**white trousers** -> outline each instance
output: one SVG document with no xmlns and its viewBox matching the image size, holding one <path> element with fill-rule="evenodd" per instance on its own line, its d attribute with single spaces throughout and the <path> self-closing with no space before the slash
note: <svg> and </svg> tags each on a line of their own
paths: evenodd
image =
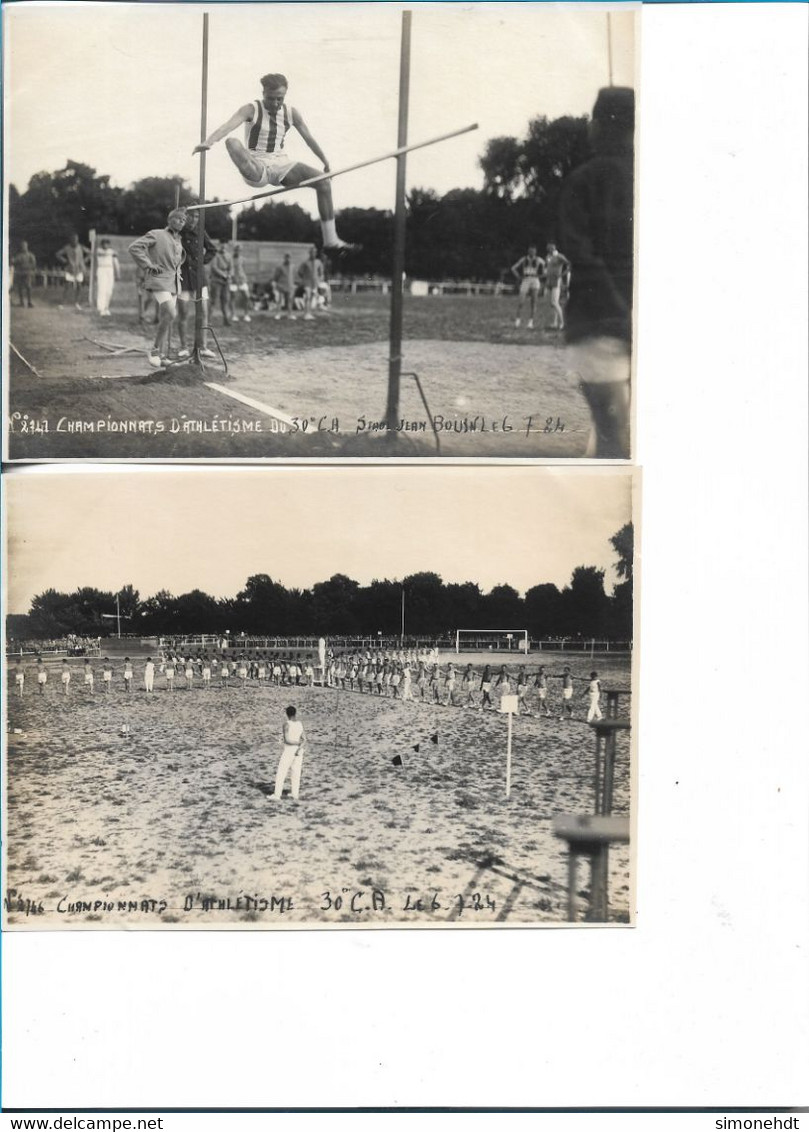
<svg viewBox="0 0 809 1132">
<path fill-rule="evenodd" d="M 299 795 L 303 756 L 303 752 L 298 745 L 291 745 L 285 744 L 279 762 L 277 770 L 273 797 L 277 799 L 281 798 L 285 781 L 288 774 L 290 775 L 292 797 L 296 799 Z"/>
<path fill-rule="evenodd" d="M 601 720 L 603 717 L 599 704 L 599 698 L 590 698 L 587 716 L 587 722 L 591 722 L 593 720 Z"/>
</svg>

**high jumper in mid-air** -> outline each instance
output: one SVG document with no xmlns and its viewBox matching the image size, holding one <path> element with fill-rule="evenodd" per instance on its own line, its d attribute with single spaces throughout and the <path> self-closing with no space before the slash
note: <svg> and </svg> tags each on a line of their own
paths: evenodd
<svg viewBox="0 0 809 1132">
<path fill-rule="evenodd" d="M 270 73 L 261 78 L 262 97 L 244 105 L 192 151 L 196 153 L 209 149 L 240 125 L 244 125 L 244 143 L 229 136 L 225 146 L 247 185 L 257 190 L 271 185 L 292 188 L 319 175 L 319 171 L 303 162 L 295 161 L 284 149 L 285 138 L 291 129 L 295 128 L 323 166 L 323 173 L 331 171 L 327 158 L 305 123 L 299 111 L 285 102 L 289 82 L 284 74 Z M 330 179 L 322 179 L 312 186 L 316 191 L 324 248 L 336 250 L 348 250 L 352 247 L 337 235 Z"/>
</svg>

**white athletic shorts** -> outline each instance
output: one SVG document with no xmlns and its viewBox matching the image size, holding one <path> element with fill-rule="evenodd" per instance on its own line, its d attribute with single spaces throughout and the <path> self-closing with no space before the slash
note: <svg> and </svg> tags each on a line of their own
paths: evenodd
<svg viewBox="0 0 809 1132">
<path fill-rule="evenodd" d="M 258 188 L 269 186 L 281 185 L 291 169 L 297 162 L 284 152 L 263 154 L 250 150 L 250 156 L 263 170 L 258 180 L 253 180 L 243 175 L 243 180 L 251 187 Z"/>
<path fill-rule="evenodd" d="M 166 291 L 161 290 L 149 292 L 159 306 L 167 302 L 171 304 L 172 312 L 176 307 L 176 295 Z"/>
<path fill-rule="evenodd" d="M 235 283 L 230 283 L 229 288 L 230 292 L 237 293 L 241 292 L 249 296 L 250 292 L 250 287 L 248 283 L 237 284 Z"/>
<path fill-rule="evenodd" d="M 39 684 L 45 684 L 47 681 L 47 674 L 44 672 L 38 672 L 37 679 Z"/>
<path fill-rule="evenodd" d="M 184 302 L 189 302 L 196 299 L 196 293 L 189 290 L 182 290 L 179 294 L 178 298 Z M 208 287 L 203 285 L 201 292 L 201 298 L 204 300 L 208 300 L 209 296 Z"/>
<path fill-rule="evenodd" d="M 563 699 L 568 700 L 572 699 L 573 693 L 573 689 L 570 687 L 564 687 L 562 693 Z"/>
<path fill-rule="evenodd" d="M 84 276 L 83 272 L 73 273 L 66 271 L 64 277 L 66 282 L 74 282 L 81 285 L 84 281 Z"/>
<path fill-rule="evenodd" d="M 540 282 L 538 276 L 530 276 L 522 279 L 520 286 L 520 296 L 525 296 L 531 294 L 538 294 L 540 289 Z"/>
</svg>

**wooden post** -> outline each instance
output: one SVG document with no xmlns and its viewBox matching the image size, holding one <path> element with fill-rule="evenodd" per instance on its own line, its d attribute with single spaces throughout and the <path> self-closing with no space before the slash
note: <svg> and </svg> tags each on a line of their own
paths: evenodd
<svg viewBox="0 0 809 1132">
<path fill-rule="evenodd" d="M 98 259 L 97 238 L 97 234 L 95 229 L 89 229 L 89 235 L 91 250 L 91 259 L 90 278 L 88 290 L 88 302 L 91 309 L 94 305 L 97 291 L 97 263 Z"/>
<path fill-rule="evenodd" d="M 194 359 L 200 361 L 200 351 L 203 346 L 203 327 L 205 322 L 202 299 L 202 291 L 204 283 L 203 262 L 204 264 L 205 211 L 201 210 L 198 220 L 197 241 L 197 257 L 198 263 L 195 310 Z M 208 76 L 208 13 L 203 13 L 202 55 L 202 80 L 200 143 L 204 143 L 207 135 L 207 98 Z M 200 155 L 200 175 L 199 198 L 201 205 L 205 200 L 206 150 L 201 150 Z"/>
<path fill-rule="evenodd" d="M 395 207 L 389 356 L 389 375 L 386 420 L 389 429 L 395 428 L 399 418 L 401 364 L 404 272 L 406 229 L 405 195 L 406 175 L 406 154 L 401 154 L 396 158 L 397 166 Z M 398 138 L 397 147 L 401 148 L 407 145 L 409 97 L 410 47 L 412 11 L 402 11 L 400 66 Z"/>
<path fill-rule="evenodd" d="M 608 76 L 609 86 L 613 87 L 613 57 L 612 28 L 611 15 L 608 11 L 606 14 L 607 24 L 608 67 Z"/>
<path fill-rule="evenodd" d="M 568 844 L 568 910 L 567 917 L 569 922 L 575 922 L 577 918 L 577 896 L 576 892 L 577 882 L 577 868 L 578 856 L 574 849 L 573 845 Z"/>
</svg>

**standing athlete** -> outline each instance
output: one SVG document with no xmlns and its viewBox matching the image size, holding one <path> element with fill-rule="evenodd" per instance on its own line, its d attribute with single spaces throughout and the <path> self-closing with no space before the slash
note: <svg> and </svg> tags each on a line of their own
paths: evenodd
<svg viewBox="0 0 809 1132">
<path fill-rule="evenodd" d="M 296 129 L 310 149 L 322 164 L 324 173 L 329 173 L 330 167 L 327 158 L 305 123 L 299 111 L 285 103 L 288 87 L 287 77 L 282 74 L 270 73 L 261 78 L 262 97 L 244 105 L 194 149 L 193 153 L 208 150 L 240 125 L 244 125 L 244 142 L 229 137 L 225 146 L 247 185 L 254 189 L 282 185 L 291 188 L 319 175 L 319 170 L 291 158 L 284 150 L 285 139 L 291 129 Z M 330 180 L 322 180 L 315 185 L 324 246 L 336 250 L 350 250 L 351 245 L 340 239 L 336 231 Z"/>
<path fill-rule="evenodd" d="M 70 288 L 74 298 L 76 309 L 81 309 L 81 289 L 85 279 L 85 273 L 91 261 L 91 254 L 89 249 L 80 244 L 78 235 L 74 233 L 70 237 L 69 241 L 63 248 L 56 252 L 56 259 L 64 268 L 64 284 L 65 292 Z"/>
<path fill-rule="evenodd" d="M 517 316 L 515 320 L 515 327 L 519 328 L 521 324 L 521 317 L 525 298 L 528 297 L 530 315 L 528 323 L 528 329 L 533 329 L 537 303 L 540 292 L 540 278 L 545 266 L 545 261 L 539 256 L 535 244 L 528 247 L 527 254 L 519 259 L 510 269 L 512 273 L 519 282 L 519 298 Z"/>
<path fill-rule="evenodd" d="M 564 314 L 561 304 L 562 287 L 569 278 L 570 270 L 570 262 L 552 243 L 547 245 L 546 276 L 545 283 L 548 297 L 553 313 L 552 330 L 564 330 Z"/>
</svg>

